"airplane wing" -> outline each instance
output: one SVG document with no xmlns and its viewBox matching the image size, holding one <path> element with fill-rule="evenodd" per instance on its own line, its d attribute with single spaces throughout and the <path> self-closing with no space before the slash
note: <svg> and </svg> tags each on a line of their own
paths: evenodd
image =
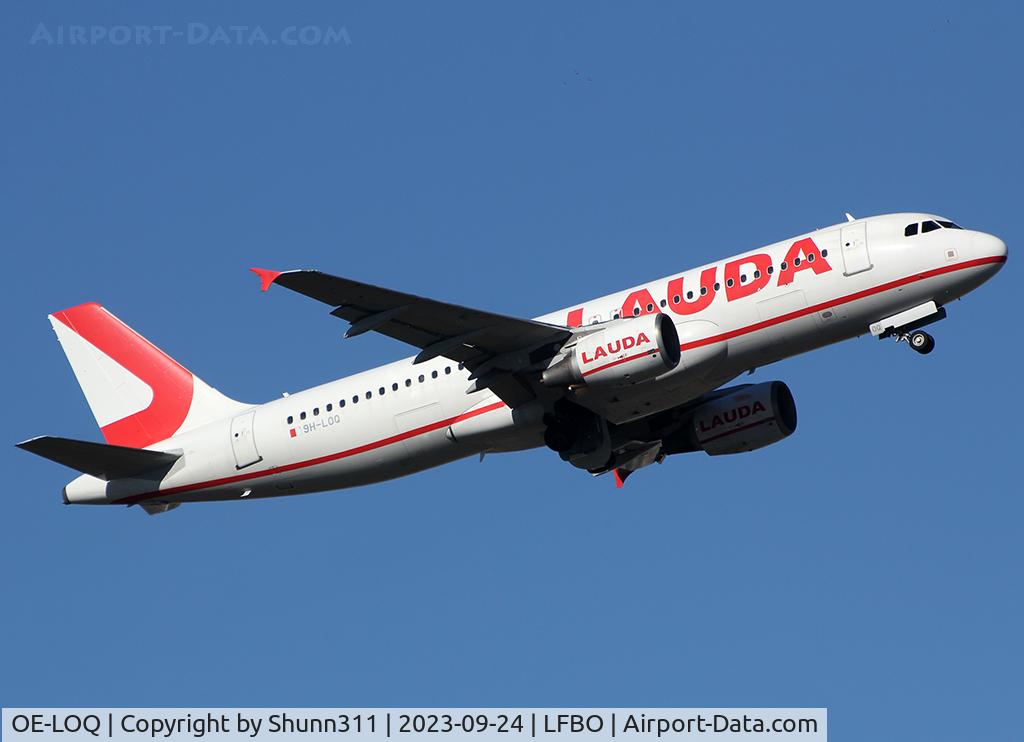
<svg viewBox="0 0 1024 742">
<path fill-rule="evenodd" d="M 519 374 L 540 368 L 573 333 L 569 328 L 455 305 L 310 270 L 279 272 L 254 268 L 264 291 L 275 283 L 333 307 L 331 314 L 352 323 L 345 337 L 375 331 L 422 349 L 413 362 L 419 363 L 441 356 L 463 363 L 471 372 L 473 383 L 467 392 L 487 387 L 509 405 L 514 406 L 536 397 L 536 389 Z"/>
</svg>

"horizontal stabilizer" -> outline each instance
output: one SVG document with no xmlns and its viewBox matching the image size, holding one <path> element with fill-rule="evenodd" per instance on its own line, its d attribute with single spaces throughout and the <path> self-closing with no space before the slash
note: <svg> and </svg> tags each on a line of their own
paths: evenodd
<svg viewBox="0 0 1024 742">
<path fill-rule="evenodd" d="M 182 456 L 182 452 L 162 452 L 49 436 L 41 436 L 17 444 L 17 447 L 82 472 L 107 481 L 134 476 L 162 468 L 168 468 Z"/>
</svg>

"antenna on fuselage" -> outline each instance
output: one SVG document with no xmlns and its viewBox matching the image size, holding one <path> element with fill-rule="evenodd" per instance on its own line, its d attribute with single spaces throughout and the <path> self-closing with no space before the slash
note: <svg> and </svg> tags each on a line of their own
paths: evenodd
<svg viewBox="0 0 1024 742">
<path fill-rule="evenodd" d="M 849 212 L 844 212 L 847 220 L 848 222 L 852 222 L 856 220 L 854 216 Z"/>
</svg>

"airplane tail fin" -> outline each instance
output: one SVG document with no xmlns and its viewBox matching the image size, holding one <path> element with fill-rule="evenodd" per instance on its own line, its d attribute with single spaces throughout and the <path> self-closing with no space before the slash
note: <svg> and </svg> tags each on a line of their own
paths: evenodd
<svg viewBox="0 0 1024 742">
<path fill-rule="evenodd" d="M 49 319 L 107 443 L 116 446 L 143 448 L 164 440 L 174 435 L 235 413 L 248 407 L 219 393 L 121 321 L 98 303 L 87 303 L 50 314 Z"/>
</svg>

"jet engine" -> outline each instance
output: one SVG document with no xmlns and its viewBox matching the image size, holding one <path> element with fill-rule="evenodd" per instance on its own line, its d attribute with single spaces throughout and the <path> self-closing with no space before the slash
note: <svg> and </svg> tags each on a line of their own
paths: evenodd
<svg viewBox="0 0 1024 742">
<path fill-rule="evenodd" d="M 571 348 L 543 372 L 542 381 L 546 386 L 565 386 L 583 384 L 590 386 L 625 386 L 656 377 L 674 369 L 678 364 L 681 356 L 678 333 L 672 320 L 664 314 L 650 314 L 639 317 L 616 320 L 579 338 Z"/>
<path fill-rule="evenodd" d="M 795 401 L 787 385 L 779 380 L 735 388 L 698 406 L 692 411 L 690 421 L 676 433 L 664 439 L 662 451 L 667 454 L 701 450 L 712 456 L 752 451 L 777 442 L 791 435 L 796 430 L 797 418 Z"/>
</svg>

